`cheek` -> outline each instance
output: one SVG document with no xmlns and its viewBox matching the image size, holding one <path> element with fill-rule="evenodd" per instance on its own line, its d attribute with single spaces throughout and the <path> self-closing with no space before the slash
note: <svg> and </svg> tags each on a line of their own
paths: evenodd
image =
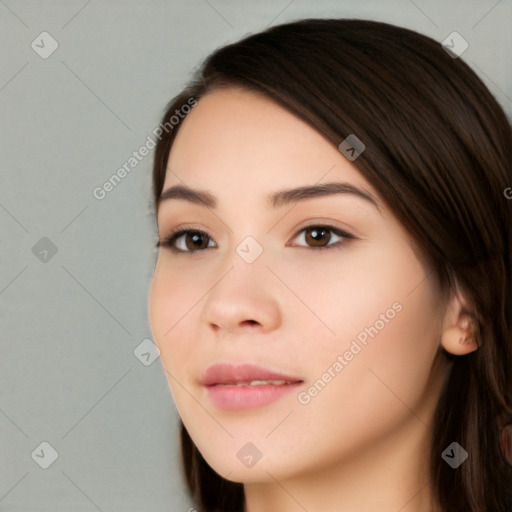
<svg viewBox="0 0 512 512">
<path fill-rule="evenodd" d="M 323 336 L 322 356 L 315 356 L 315 377 L 320 378 L 342 355 L 343 369 L 338 365 L 334 370 L 336 376 L 315 399 L 319 408 L 335 410 L 335 404 L 343 409 L 339 417 L 341 424 L 347 425 L 346 420 L 351 415 L 350 425 L 372 425 L 376 416 L 382 421 L 392 422 L 410 412 L 405 404 L 412 408 L 419 407 L 426 394 L 432 391 L 429 387 L 432 366 L 438 350 L 441 326 L 434 294 L 429 281 L 424 279 L 424 272 L 415 262 L 408 264 L 405 260 L 398 267 L 401 272 L 393 271 L 390 266 L 381 266 L 382 272 L 372 274 L 372 279 L 360 280 L 361 286 L 353 288 L 354 292 L 342 295 L 342 303 L 330 308 L 338 311 L 338 320 L 333 324 L 336 331 L 343 334 L 333 341 Z"/>
<path fill-rule="evenodd" d="M 404 403 L 413 406 L 421 401 L 426 393 L 430 393 L 429 380 L 433 363 L 438 350 L 441 327 L 439 310 L 431 280 L 425 279 L 426 271 L 406 247 L 401 251 L 395 250 L 371 255 L 330 274 L 330 278 L 317 274 L 316 287 L 310 290 L 306 300 L 336 335 L 332 334 L 310 315 L 306 312 L 297 331 L 302 333 L 301 342 L 293 350 L 301 353 L 300 359 L 308 362 L 309 386 L 313 385 L 311 400 L 311 412 L 318 407 L 319 417 L 334 413 L 343 425 L 370 425 L 378 410 L 382 419 L 397 417 L 409 412 Z M 307 288 L 304 284 L 299 288 L 306 298 Z"/>
<path fill-rule="evenodd" d="M 379 383 L 383 393 L 395 393 L 398 402 L 401 397 L 405 402 L 419 400 L 427 385 L 434 360 L 438 351 L 442 324 L 441 309 L 438 302 L 436 285 L 432 277 L 414 255 L 411 249 L 403 247 L 401 251 L 389 252 L 389 256 L 382 264 L 380 273 L 375 276 L 375 293 L 381 299 L 381 311 L 374 310 L 374 319 L 369 321 L 379 332 L 368 342 L 367 361 L 368 369 Z M 377 321 L 381 314 L 383 322 Z"/>
<path fill-rule="evenodd" d="M 441 325 L 435 303 L 426 283 L 422 286 L 401 300 L 402 310 L 371 343 L 371 349 L 368 353 L 368 370 L 374 378 L 376 391 L 380 390 L 380 395 L 388 395 L 389 399 L 401 404 L 405 413 L 407 408 L 406 404 L 413 410 L 420 409 L 422 400 L 435 392 L 431 381 L 433 365 L 438 352 L 441 333 Z"/>
<path fill-rule="evenodd" d="M 187 412 L 190 407 L 190 398 L 182 386 L 186 383 L 188 363 L 194 359 L 194 344 L 190 343 L 191 331 L 191 324 L 187 316 L 193 313 L 194 306 L 205 292 L 194 288 L 194 281 L 185 277 L 183 273 L 171 272 L 169 266 L 157 263 L 149 292 L 148 303 L 148 313 L 150 326 L 154 341 L 160 351 L 160 362 L 165 374 L 174 403 L 180 416 L 186 418 L 191 415 Z"/>
<path fill-rule="evenodd" d="M 311 352 L 314 356 L 310 360 L 325 364 L 329 357 L 349 349 L 351 341 L 358 336 L 362 343 L 385 337 L 385 333 L 395 332 L 398 345 L 414 327 L 424 329 L 424 318 L 429 319 L 434 314 L 435 308 L 427 282 L 421 284 L 425 277 L 425 270 L 405 243 L 387 247 L 370 247 L 366 250 L 339 251 L 336 256 L 315 256 L 297 261 L 292 258 L 273 261 L 272 268 L 291 292 L 285 295 L 287 302 L 283 307 L 287 311 L 297 311 L 296 317 L 291 318 L 291 312 L 283 316 L 293 322 L 290 326 L 300 338 L 295 349 L 304 353 Z M 411 318 L 409 326 L 405 318 Z M 407 304 L 408 313 L 403 312 Z"/>
<path fill-rule="evenodd" d="M 148 297 L 148 311 L 149 321 L 154 341 L 160 350 L 161 361 L 165 369 L 174 373 L 174 369 L 183 367 L 180 362 L 187 354 L 190 344 L 184 343 L 183 330 L 187 324 L 187 316 L 205 293 L 204 286 L 200 286 L 197 280 L 191 280 L 183 273 L 171 271 L 169 266 L 159 260 L 155 269 Z"/>
<path fill-rule="evenodd" d="M 435 309 L 429 291 L 417 289 L 413 294 L 400 296 L 400 306 L 390 312 L 388 308 L 397 302 L 395 292 L 365 301 L 363 309 L 356 301 L 347 303 L 347 316 L 350 320 L 351 329 L 343 330 L 348 322 L 338 321 L 334 326 L 338 333 L 345 333 L 334 341 L 324 335 L 321 350 L 310 349 L 299 358 L 309 363 L 308 380 L 293 415 L 294 423 L 283 423 L 275 440 L 276 455 L 280 454 L 278 440 L 289 439 L 299 444 L 301 452 L 311 454 L 311 460 L 333 461 L 365 449 L 394 432 L 400 433 L 406 424 L 417 425 L 422 430 L 428 422 L 432 404 L 442 379 L 432 379 L 431 371 L 437 350 L 438 328 L 433 321 Z M 379 319 L 388 310 L 388 322 Z M 301 425 L 299 436 L 295 427 Z M 343 364 L 338 360 L 339 355 L 343 358 Z M 273 448 L 266 451 L 273 454 Z M 279 463 L 277 455 L 275 465 Z"/>
</svg>

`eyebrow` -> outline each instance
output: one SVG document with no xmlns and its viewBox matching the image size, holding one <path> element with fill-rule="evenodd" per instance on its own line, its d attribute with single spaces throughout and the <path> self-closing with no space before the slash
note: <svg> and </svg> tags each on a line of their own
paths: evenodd
<svg viewBox="0 0 512 512">
<path fill-rule="evenodd" d="M 379 204 L 377 200 L 368 192 L 360 189 L 350 184 L 337 182 L 330 182 L 322 184 L 307 186 L 303 186 L 296 188 L 278 191 L 267 196 L 266 200 L 268 206 L 275 209 L 286 205 L 295 203 L 309 198 L 339 194 L 349 194 L 363 199 L 372 204 L 380 211 Z M 175 185 L 165 190 L 160 196 L 157 202 L 157 209 L 162 202 L 173 199 L 180 199 L 212 209 L 216 208 L 218 202 L 215 196 L 207 191 L 194 189 L 184 185 Z"/>
</svg>

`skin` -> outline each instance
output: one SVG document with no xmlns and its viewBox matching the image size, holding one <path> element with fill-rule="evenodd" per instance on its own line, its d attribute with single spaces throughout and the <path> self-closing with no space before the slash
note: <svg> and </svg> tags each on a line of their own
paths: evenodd
<svg viewBox="0 0 512 512">
<path fill-rule="evenodd" d="M 215 194 L 219 205 L 213 209 L 182 200 L 162 201 L 157 216 L 160 241 L 175 228 L 187 224 L 207 233 L 212 247 L 192 254 L 175 254 L 167 247 L 160 247 L 149 295 L 150 325 L 179 415 L 206 461 L 221 475 L 230 480 L 244 483 L 248 512 L 278 511 L 423 512 L 437 510 L 429 483 L 428 466 L 432 415 L 450 366 L 439 355 L 441 348 L 460 356 L 478 348 L 471 341 L 461 342 L 468 330 L 463 298 L 457 293 L 445 297 L 413 248 L 410 237 L 369 183 L 343 154 L 311 127 L 264 96 L 233 88 L 213 92 L 202 98 L 183 122 L 172 147 L 163 190 L 180 183 Z M 221 362 L 252 363 L 305 380 L 299 389 L 271 404 L 252 410 L 225 411 L 214 406 L 200 380 L 201 373 L 210 365 Z M 265 196 L 278 190 L 333 181 L 348 183 L 373 195 L 380 208 L 354 195 L 338 194 L 311 198 L 275 209 L 267 207 Z M 308 404 L 299 403 L 297 394 L 310 388 L 351 345 L 356 336 L 398 302 L 403 308 L 388 322 Z M 320 251 L 302 230 L 307 227 L 330 224 L 355 236 L 336 248 Z M 235 250 L 249 234 L 263 247 L 263 253 L 252 263 L 245 262 Z M 249 469 L 236 456 L 237 452 L 248 442 L 255 444 L 263 457 Z M 327 246 L 341 239 L 329 231 L 319 243 Z M 177 247 L 187 250 L 183 236 Z"/>
</svg>

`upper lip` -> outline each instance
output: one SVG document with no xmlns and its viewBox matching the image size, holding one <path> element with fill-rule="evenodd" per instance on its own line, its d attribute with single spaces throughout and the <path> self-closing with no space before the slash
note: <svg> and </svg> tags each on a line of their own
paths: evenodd
<svg viewBox="0 0 512 512">
<path fill-rule="evenodd" d="M 292 383 L 298 382 L 302 382 L 302 379 L 295 377 L 272 371 L 268 369 L 251 364 L 233 364 L 223 363 L 213 365 L 207 368 L 203 375 L 201 381 L 203 385 L 208 386 L 242 383 L 247 383 L 256 380 L 280 380 Z"/>
</svg>

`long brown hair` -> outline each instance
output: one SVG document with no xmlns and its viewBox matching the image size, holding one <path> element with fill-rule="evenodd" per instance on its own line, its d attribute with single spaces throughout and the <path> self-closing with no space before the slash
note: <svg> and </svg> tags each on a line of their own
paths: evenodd
<svg viewBox="0 0 512 512">
<path fill-rule="evenodd" d="M 466 356 L 443 355 L 454 362 L 439 401 L 434 420 L 430 469 L 437 500 L 446 512 L 504 512 L 512 509 L 511 472 L 500 451 L 499 429 L 512 419 L 511 380 L 512 200 L 507 200 L 505 190 L 512 185 L 512 136 L 510 123 L 497 101 L 467 64 L 449 54 L 433 39 L 408 29 L 380 22 L 352 19 L 309 19 L 277 26 L 217 50 L 209 56 L 187 88 L 170 102 L 161 122 L 168 127 L 155 148 L 153 183 L 155 205 L 162 191 L 169 153 L 180 123 L 171 127 L 171 117 L 184 105 L 222 87 L 239 87 L 262 93 L 308 123 L 337 147 L 351 133 L 363 141 L 367 149 L 352 163 L 375 188 L 413 238 L 443 288 L 449 292 L 458 288 L 464 295 L 477 322 L 478 350 Z M 183 467 L 190 492 L 204 512 L 244 511 L 244 485 L 223 479 L 205 461 L 181 424 Z M 459 468 L 453 470 L 440 455 L 455 440 L 470 454 Z"/>
</svg>

